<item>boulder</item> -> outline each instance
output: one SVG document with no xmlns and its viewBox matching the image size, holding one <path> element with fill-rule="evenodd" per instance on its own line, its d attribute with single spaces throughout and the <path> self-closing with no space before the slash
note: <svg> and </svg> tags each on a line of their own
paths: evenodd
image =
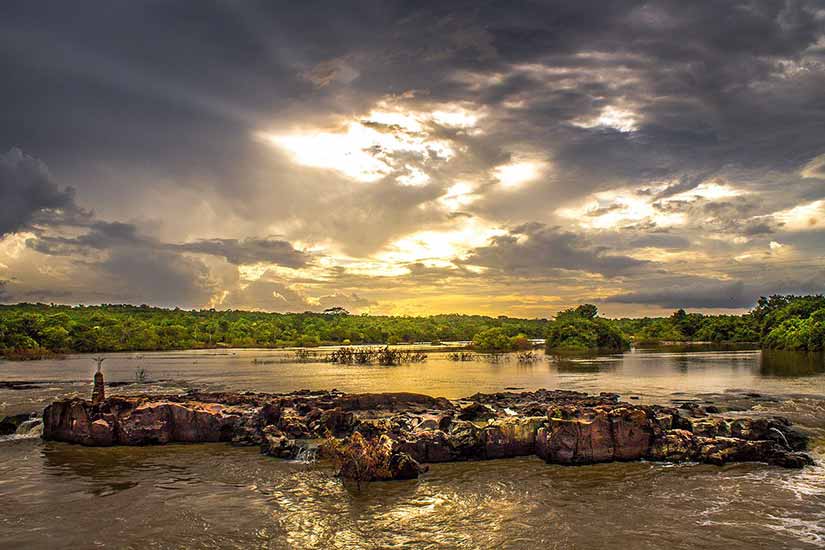
<svg viewBox="0 0 825 550">
<path fill-rule="evenodd" d="M 313 434 L 306 424 L 303 417 L 291 414 L 283 414 L 278 420 L 275 425 L 283 432 L 290 437 L 294 439 L 301 439 L 313 437 Z"/>
<path fill-rule="evenodd" d="M 722 465 L 732 462 L 763 462 L 789 468 L 800 468 L 814 463 L 811 457 L 802 452 L 788 450 L 775 442 L 768 440 L 750 440 L 732 437 L 709 437 L 695 434 L 686 430 L 676 429 L 667 432 L 652 445 L 647 458 L 660 461 L 681 462 L 695 461 L 717 465 Z"/>
<path fill-rule="evenodd" d="M 283 459 L 293 459 L 297 456 L 299 449 L 294 439 L 289 438 L 275 427 L 270 425 L 264 428 L 261 446 L 261 453 Z"/>
<path fill-rule="evenodd" d="M 161 444 L 171 442 L 201 442 L 228 441 L 232 439 L 234 429 L 246 411 L 213 403 L 181 403 L 162 400 L 152 402 L 142 398 L 110 398 L 97 405 L 84 400 L 76 399 L 55 402 L 44 410 L 44 438 L 93 446 Z"/>
<path fill-rule="evenodd" d="M 535 454 L 537 430 L 546 423 L 546 417 L 508 417 L 492 421 L 481 430 L 484 444 L 484 458 L 504 458 L 530 455 Z"/>
<path fill-rule="evenodd" d="M 461 420 L 474 421 L 486 421 L 497 416 L 495 409 L 487 405 L 475 401 L 461 406 L 457 417 Z"/>
<path fill-rule="evenodd" d="M 742 418 L 730 421 L 730 436 L 750 440 L 765 440 L 772 441 L 790 450 L 799 451 L 807 449 L 809 439 L 807 435 L 791 425 L 790 421 L 782 417 L 761 417 L 757 418 Z"/>
<path fill-rule="evenodd" d="M 410 456 L 419 462 L 431 463 L 446 462 L 457 460 L 457 456 L 447 434 L 440 430 L 418 430 L 402 437 L 397 440 L 397 446 L 398 450 Z"/>
<path fill-rule="evenodd" d="M 618 460 L 638 460 L 648 454 L 653 438 L 654 426 L 645 409 L 628 405 L 615 407 L 603 406 L 590 409 L 580 409 L 568 406 L 548 411 L 549 418 L 546 427 L 538 429 L 536 443 L 536 454 L 548 462 L 564 464 L 588 464 Z"/>
<path fill-rule="evenodd" d="M 356 421 L 353 412 L 349 411 L 344 411 L 339 408 L 335 408 L 321 412 L 319 419 L 320 429 L 324 432 L 318 435 L 325 435 L 326 431 L 334 435 L 339 435 L 351 432 L 355 425 Z"/>
<path fill-rule="evenodd" d="M 393 393 L 367 393 L 343 395 L 337 399 L 335 405 L 344 411 L 363 410 L 377 410 L 400 411 L 423 408 L 432 409 L 447 409 L 452 408 L 452 404 L 449 400 L 442 398 L 435 398 L 426 395 L 406 392 L 395 392 Z"/>
</svg>

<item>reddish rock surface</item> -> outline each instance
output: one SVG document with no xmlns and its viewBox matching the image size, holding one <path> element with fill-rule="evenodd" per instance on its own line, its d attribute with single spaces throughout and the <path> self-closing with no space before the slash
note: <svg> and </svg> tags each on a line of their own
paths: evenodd
<svg viewBox="0 0 825 550">
<path fill-rule="evenodd" d="M 116 398 L 108 398 L 98 405 L 79 399 L 55 402 L 44 410 L 44 438 L 79 443 L 92 446 L 161 444 L 172 442 L 214 442 L 231 440 L 235 429 L 244 415 L 254 414 L 250 410 L 216 403 L 180 402 L 142 398 Z"/>
<path fill-rule="evenodd" d="M 550 463 L 571 465 L 642 459 L 679 462 L 686 461 L 720 464 L 739 461 L 761 461 L 786 467 L 801 467 L 812 462 L 804 452 L 808 439 L 783 418 L 725 418 L 694 407 L 689 410 L 622 403 L 614 393 L 591 396 L 576 392 L 539 390 L 535 392 L 482 394 L 455 401 L 412 393 L 352 394 L 301 391 L 290 394 L 218 393 L 195 393 L 170 397 L 111 397 L 97 404 L 79 398 L 55 402 L 44 411 L 44 438 L 96 446 L 228 441 L 242 445 L 260 445 L 263 453 L 282 458 L 295 458 L 302 446 L 301 440 L 334 436 L 347 441 L 354 432 L 367 441 L 383 440 L 400 476 L 420 471 L 416 464 L 536 455 Z"/>
</svg>

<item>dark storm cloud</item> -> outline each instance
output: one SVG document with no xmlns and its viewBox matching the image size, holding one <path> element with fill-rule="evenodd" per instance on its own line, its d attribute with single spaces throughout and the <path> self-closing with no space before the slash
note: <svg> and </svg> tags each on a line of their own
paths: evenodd
<svg viewBox="0 0 825 550">
<path fill-rule="evenodd" d="M 684 237 L 678 235 L 667 233 L 651 233 L 632 239 L 629 243 L 630 246 L 639 248 L 650 247 L 668 249 L 687 249 L 690 245 L 690 241 Z"/>
<path fill-rule="evenodd" d="M 75 202 L 73 189 L 69 187 L 61 189 L 54 181 L 43 163 L 23 153 L 20 149 L 14 148 L 0 156 L 0 238 L 7 234 L 28 228 L 41 215 L 58 212 L 78 212 L 79 210 Z"/>
<path fill-rule="evenodd" d="M 121 277 L 137 289 L 119 288 L 115 296 L 193 303 L 239 282 L 213 266 L 267 262 L 298 269 L 316 264 L 289 242 L 322 243 L 355 259 L 366 259 L 395 239 L 423 230 L 449 230 L 470 216 L 491 227 L 516 227 L 448 270 L 410 263 L 411 280 L 474 279 L 467 266 L 488 266 L 487 278 L 528 274 L 560 280 L 558 269 L 627 276 L 653 267 L 629 256 L 641 248 L 658 248 L 674 254 L 723 250 L 727 256 L 749 251 L 750 243 L 805 241 L 806 253 L 819 257 L 825 250 L 809 236 L 792 235 L 772 213 L 823 198 L 825 100 L 825 11 L 820 0 L 702 2 L 625 0 L 444 2 L 373 0 L 354 2 L 77 2 L 11 0 L 0 5 L 0 152 L 16 147 L 45 160 L 60 177 L 58 186 L 40 162 L 13 150 L 0 160 L 0 236 L 30 229 L 29 249 L 71 261 L 112 280 Z M 399 129 L 368 118 L 381 100 L 407 112 L 427 112 L 457 103 L 482 113 L 477 133 L 432 125 L 429 138 L 446 140 L 456 152 L 454 159 L 433 159 L 412 151 L 371 150 L 392 160 L 392 174 L 366 185 L 333 172 L 300 165 L 287 155 L 252 138 L 260 131 L 337 131 L 355 119 L 389 136 Z M 657 213 L 684 215 L 685 224 L 667 233 L 652 219 L 627 222 L 605 234 L 587 223 L 561 230 L 557 210 L 589 200 L 594 192 L 648 189 Z M 273 279 L 254 286 L 237 302 L 310 307 L 320 302 L 291 288 L 291 281 Z M 494 167 L 517 160 L 520 154 L 545 162 L 547 168 L 537 180 L 505 190 L 495 178 Z M 715 178 L 728 181 L 742 194 L 721 200 L 672 200 Z M 472 183 L 476 197 L 453 212 L 438 202 L 457 180 Z M 710 284 L 695 291 L 717 291 L 710 303 L 745 303 L 749 290 Z M 404 187 L 395 179 L 416 168 L 431 178 L 421 187 Z M 600 205 L 582 218 L 622 213 L 616 205 Z M 621 296 L 641 292 L 630 283 Z M 9 262 L 7 278 L 21 268 Z M 729 257 L 713 259 L 723 268 Z"/>
<path fill-rule="evenodd" d="M 308 258 L 307 254 L 297 250 L 287 241 L 275 239 L 250 239 L 213 239 L 203 240 L 177 245 L 167 245 L 169 248 L 183 252 L 198 253 L 224 257 L 229 263 L 237 265 L 258 263 L 263 262 L 272 263 L 288 267 L 297 268 L 306 265 Z"/>
<path fill-rule="evenodd" d="M 698 277 L 680 279 L 673 283 L 656 284 L 659 288 L 655 290 L 642 290 L 614 295 L 602 301 L 609 303 L 652 305 L 670 308 L 684 307 L 689 308 L 706 308 L 735 309 L 750 308 L 755 305 L 759 297 L 777 294 L 802 294 L 821 293 L 825 282 L 825 271 L 816 271 L 807 277 L 795 280 L 784 279 L 751 281 L 737 280 L 716 280 Z"/>
<path fill-rule="evenodd" d="M 475 248 L 462 263 L 469 265 L 488 267 L 516 274 L 535 274 L 557 269 L 574 270 L 611 275 L 620 274 L 650 263 L 625 256 L 611 254 L 603 248 L 595 245 L 580 235 L 554 227 L 548 227 L 541 224 L 526 224 L 512 229 L 508 234 L 492 238 L 488 246 Z"/>
<path fill-rule="evenodd" d="M 227 262 L 237 265 L 265 262 L 295 268 L 306 265 L 308 257 L 304 252 L 297 250 L 289 243 L 283 240 L 254 238 L 242 239 L 209 239 L 180 244 L 165 243 L 141 234 L 135 225 L 117 222 L 94 222 L 88 227 L 89 231 L 76 237 L 42 235 L 27 240 L 26 244 L 32 249 L 44 254 L 53 255 L 82 255 L 91 250 L 99 251 L 130 248 L 145 249 L 169 254 L 180 253 L 203 254 L 225 258 Z"/>
<path fill-rule="evenodd" d="M 747 308 L 753 306 L 758 298 L 758 294 L 751 293 L 742 281 L 727 282 L 718 281 L 682 286 L 667 288 L 651 291 L 642 291 L 622 294 L 613 296 L 604 300 L 608 302 L 634 304 L 655 305 L 671 308 L 683 307 L 688 308 L 727 308 L 732 309 Z"/>
<path fill-rule="evenodd" d="M 152 305 L 196 307 L 206 303 L 217 288 L 206 265 L 199 260 L 185 257 L 178 254 L 148 249 L 130 249 L 114 248 L 100 266 L 101 270 L 107 275 L 107 280 L 112 284 L 111 293 L 128 303 L 144 303 Z"/>
</svg>

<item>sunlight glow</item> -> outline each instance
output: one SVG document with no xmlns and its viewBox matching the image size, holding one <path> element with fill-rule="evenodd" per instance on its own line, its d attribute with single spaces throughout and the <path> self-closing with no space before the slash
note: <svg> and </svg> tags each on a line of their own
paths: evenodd
<svg viewBox="0 0 825 550">
<path fill-rule="evenodd" d="M 396 240 L 383 251 L 375 256 L 378 260 L 391 264 L 419 262 L 427 266 L 442 267 L 452 266 L 452 259 L 464 257 L 471 249 L 485 245 L 491 237 L 504 234 L 503 230 L 492 226 L 475 218 L 467 218 L 456 229 L 444 230 L 427 230 L 415 232 Z"/>
<path fill-rule="evenodd" d="M 654 206 L 651 197 L 634 195 L 632 191 L 622 190 L 604 192 L 593 195 L 594 199 L 578 207 L 557 209 L 557 214 L 570 219 L 577 220 L 581 227 L 589 229 L 611 229 L 647 221 L 654 223 L 658 227 L 671 227 L 685 224 L 687 220 L 685 214 L 679 213 L 662 212 Z"/>
<path fill-rule="evenodd" d="M 611 106 L 606 106 L 601 111 L 598 116 L 586 119 L 580 119 L 573 121 L 573 125 L 584 128 L 595 128 L 597 127 L 610 128 L 623 132 L 632 132 L 638 130 L 638 124 L 637 115 L 632 111 L 628 109 L 623 109 Z"/>
<path fill-rule="evenodd" d="M 448 110 L 439 110 L 432 113 L 432 120 L 441 125 L 447 127 L 468 129 L 469 128 L 475 128 L 479 120 L 483 115 L 482 113 L 474 112 L 459 107 Z"/>
<path fill-rule="evenodd" d="M 674 201 L 688 201 L 700 199 L 715 200 L 741 195 L 743 192 L 725 183 L 708 182 L 704 182 L 692 189 L 675 195 L 663 200 L 663 202 Z"/>
<path fill-rule="evenodd" d="M 0 239 L 0 257 L 3 257 L 7 259 L 17 259 L 23 251 L 27 249 L 26 241 L 37 238 L 37 234 L 30 232 L 22 232 L 20 233 L 12 233 Z"/>
<path fill-rule="evenodd" d="M 519 161 L 499 166 L 494 169 L 495 176 L 504 188 L 515 188 L 520 186 L 525 183 L 535 180 L 541 175 L 544 167 L 544 163 L 533 161 Z"/>
<path fill-rule="evenodd" d="M 476 124 L 485 116 L 485 110 L 466 102 L 456 103 L 439 103 L 411 109 L 403 103 L 415 94 L 403 94 L 379 101 L 375 107 L 362 116 L 348 118 L 335 128 L 278 132 L 260 132 L 256 134 L 259 139 L 288 153 L 294 162 L 304 166 L 333 170 L 349 178 L 363 182 L 373 182 L 386 177 L 394 177 L 396 182 L 402 185 L 424 185 L 430 181 L 429 165 L 450 161 L 456 154 L 456 145 L 450 137 L 441 137 L 444 127 L 473 135 L 483 132 Z"/>
<path fill-rule="evenodd" d="M 801 175 L 806 178 L 812 178 L 825 179 L 825 154 L 821 154 L 813 159 L 805 165 L 801 171 Z"/>
<path fill-rule="evenodd" d="M 468 182 L 459 181 L 449 187 L 444 195 L 437 200 L 448 209 L 453 211 L 478 200 L 479 196 L 474 193 L 475 189 Z"/>
<path fill-rule="evenodd" d="M 774 218 L 783 223 L 786 229 L 797 231 L 814 230 L 821 229 L 825 224 L 825 200 L 822 199 L 774 213 Z"/>
</svg>

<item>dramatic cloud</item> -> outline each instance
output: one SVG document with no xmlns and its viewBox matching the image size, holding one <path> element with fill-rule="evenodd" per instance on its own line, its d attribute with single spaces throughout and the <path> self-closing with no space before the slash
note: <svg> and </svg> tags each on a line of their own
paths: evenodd
<svg viewBox="0 0 825 550">
<path fill-rule="evenodd" d="M 168 245 L 169 248 L 185 252 L 200 253 L 223 257 L 230 263 L 237 265 L 258 263 L 262 262 L 296 268 L 304 266 L 307 262 L 307 255 L 297 250 L 289 243 L 283 240 L 250 238 L 246 239 L 215 239 L 203 240 L 177 245 Z"/>
<path fill-rule="evenodd" d="M 493 237 L 489 246 L 477 248 L 464 260 L 465 264 L 492 268 L 516 274 L 535 274 L 557 269 L 574 270 L 610 275 L 615 275 L 642 266 L 648 263 L 630 257 L 610 254 L 604 249 L 594 245 L 586 239 L 574 233 L 563 231 L 555 227 L 547 227 L 541 224 L 528 224 L 514 228 L 505 235 Z"/>
<path fill-rule="evenodd" d="M 750 282 L 739 280 L 728 281 L 704 279 L 686 279 L 673 283 L 656 285 L 662 287 L 656 290 L 645 290 L 611 296 L 603 300 L 606 302 L 643 305 L 657 305 L 665 308 L 732 309 L 752 308 L 756 304 L 759 297 L 777 293 L 803 294 L 820 293 L 825 282 L 825 271 L 820 271 L 809 279 L 796 281 L 783 280 Z"/>
<path fill-rule="evenodd" d="M 262 263 L 274 264 L 294 268 L 303 267 L 307 262 L 308 256 L 284 240 L 251 238 L 243 239 L 209 239 L 180 244 L 163 243 L 139 233 L 138 229 L 135 225 L 117 222 L 95 222 L 90 224 L 88 232 L 76 237 L 53 236 L 42 234 L 38 237 L 27 240 L 26 244 L 31 248 L 41 253 L 49 255 L 82 255 L 94 250 L 99 251 L 113 249 L 133 247 L 150 249 L 154 251 L 170 253 L 192 253 L 223 257 L 230 263 L 236 265 Z"/>
<path fill-rule="evenodd" d="M 129 301 L 174 305 L 300 310 L 339 304 L 355 311 L 419 313 L 457 311 L 544 316 L 580 301 L 601 299 L 607 314 L 658 313 L 669 307 L 745 308 L 755 295 L 790 288 L 779 277 L 825 287 L 825 152 L 821 135 L 825 122 L 825 11 L 820 0 L 704 2 L 616 0 L 513 3 L 464 0 L 430 3 L 402 0 L 311 3 L 225 2 L 126 3 L 110 10 L 103 4 L 32 1 L 0 6 L 0 103 L 0 231 L 0 280 L 7 281 L 5 298 L 74 302 Z"/>
<path fill-rule="evenodd" d="M 657 305 L 669 308 L 714 308 L 735 309 L 752 307 L 756 302 L 758 295 L 746 291 L 745 284 L 740 281 L 727 282 L 723 281 L 708 281 L 703 283 L 649 291 L 642 291 L 612 296 L 607 301 L 611 302 L 635 304 Z"/>
<path fill-rule="evenodd" d="M 74 190 L 70 187 L 62 189 L 54 182 L 45 165 L 33 157 L 26 155 L 18 148 L 13 148 L 4 154 L 0 154 L 0 238 L 7 234 L 27 228 L 41 216 L 49 213 L 78 212 L 74 199 Z"/>
</svg>

